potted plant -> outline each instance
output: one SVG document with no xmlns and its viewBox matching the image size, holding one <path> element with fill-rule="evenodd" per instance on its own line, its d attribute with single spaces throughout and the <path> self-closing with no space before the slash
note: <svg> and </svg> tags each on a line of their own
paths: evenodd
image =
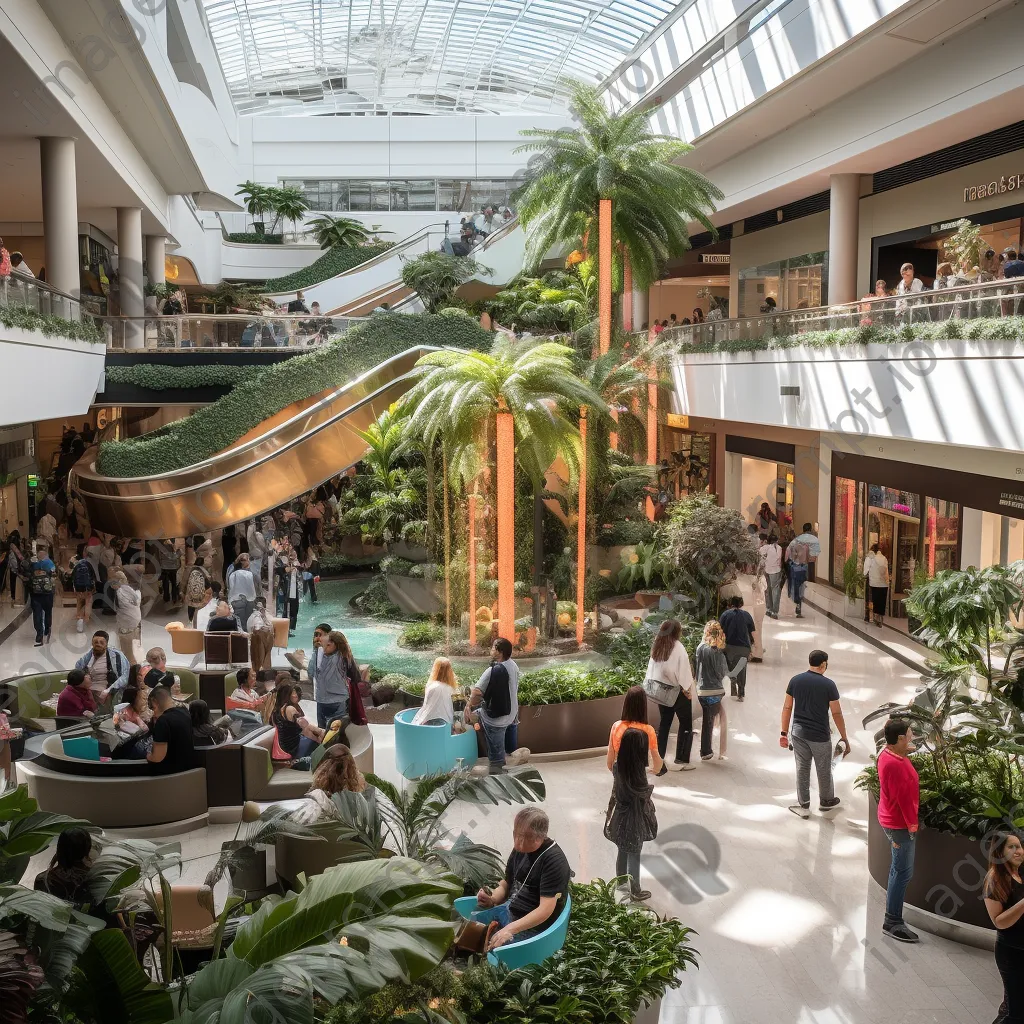
<svg viewBox="0 0 1024 1024">
<path fill-rule="evenodd" d="M 862 611 L 865 594 L 863 569 L 859 556 L 853 552 L 845 561 L 843 567 L 843 578 L 846 601 L 846 614 L 855 615 Z"/>
<path fill-rule="evenodd" d="M 952 921 L 987 929 L 992 927 L 980 898 L 986 837 L 995 829 L 1024 826 L 1020 808 L 1024 799 L 1024 774 L 1019 763 L 1020 736 L 1024 734 L 1024 632 L 1008 624 L 1011 616 L 1019 615 L 1023 601 L 1024 562 L 1010 567 L 942 571 L 933 579 L 916 586 L 907 601 L 911 613 L 920 623 L 919 636 L 935 653 L 927 684 L 906 705 L 886 704 L 863 719 L 865 727 L 892 717 L 906 718 L 913 726 L 916 751 L 910 755 L 921 780 L 921 802 L 915 873 L 907 892 L 907 903 Z M 856 783 L 872 796 L 868 841 L 869 869 L 875 881 L 884 887 L 889 871 L 889 844 L 877 821 L 878 775 L 874 764 L 862 771 Z"/>
<path fill-rule="evenodd" d="M 249 180 L 240 185 L 235 195 L 241 197 L 246 210 L 253 219 L 253 227 L 256 235 L 265 235 L 265 223 L 262 219 L 267 210 L 271 208 L 271 202 L 273 194 L 272 188 L 253 181 Z"/>
</svg>

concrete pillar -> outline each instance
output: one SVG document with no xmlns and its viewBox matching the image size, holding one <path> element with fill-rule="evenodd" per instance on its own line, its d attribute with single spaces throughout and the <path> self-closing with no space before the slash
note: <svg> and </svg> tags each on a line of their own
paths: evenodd
<svg viewBox="0 0 1024 1024">
<path fill-rule="evenodd" d="M 645 289 L 634 288 L 632 292 L 632 307 L 633 329 L 639 331 L 644 323 L 649 323 L 649 300 L 648 291 Z"/>
<path fill-rule="evenodd" d="M 857 267 L 859 220 L 860 175 L 856 173 L 831 175 L 830 182 L 829 267 L 828 298 L 829 305 L 852 302 L 857 299 Z"/>
<path fill-rule="evenodd" d="M 165 235 L 146 235 L 146 261 L 148 273 L 148 282 L 150 286 L 162 285 L 166 282 L 165 271 Z"/>
<path fill-rule="evenodd" d="M 45 259 L 48 282 L 58 289 L 77 298 L 80 294 L 76 160 L 74 140 L 69 138 L 44 137 L 39 139 Z"/>
<path fill-rule="evenodd" d="M 144 313 L 142 212 L 140 208 L 118 207 L 117 212 L 118 277 L 119 281 L 120 311 L 122 316 L 140 318 Z M 125 324 L 124 346 L 132 349 L 144 347 L 144 332 L 141 322 Z"/>
<path fill-rule="evenodd" d="M 979 510 L 967 507 L 961 505 L 961 559 L 960 568 L 965 569 L 971 567 L 981 568 L 985 565 L 983 547 L 983 513 Z"/>
</svg>

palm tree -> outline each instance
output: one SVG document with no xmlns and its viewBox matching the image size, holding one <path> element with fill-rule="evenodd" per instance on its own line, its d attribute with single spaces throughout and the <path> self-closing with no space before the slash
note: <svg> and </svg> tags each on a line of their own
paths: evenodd
<svg viewBox="0 0 1024 1024">
<path fill-rule="evenodd" d="M 307 229 L 312 231 L 317 242 L 325 250 L 335 247 L 358 247 L 366 244 L 371 234 L 358 220 L 342 217 L 337 218 L 324 214 L 308 222 Z"/>
<path fill-rule="evenodd" d="M 452 300 L 459 287 L 474 278 L 491 273 L 491 269 L 483 266 L 470 257 L 461 257 L 438 251 L 430 251 L 403 262 L 402 281 L 409 288 L 419 294 L 428 313 L 435 313 Z"/>
<path fill-rule="evenodd" d="M 593 250 L 595 232 L 609 249 L 597 252 L 600 278 L 601 351 L 607 351 L 610 334 L 611 265 L 613 248 L 628 260 L 634 283 L 643 290 L 656 281 L 665 262 L 689 248 L 687 221 L 696 219 L 714 233 L 709 215 L 724 193 L 698 172 L 674 162 L 694 148 L 681 140 L 649 131 L 649 111 L 639 109 L 613 115 L 606 109 L 596 89 L 581 83 L 574 88 L 572 104 L 580 125 L 574 129 L 529 129 L 522 132 L 534 140 L 518 148 L 517 152 L 536 152 L 542 156 L 535 170 L 529 172 L 518 197 L 520 219 L 527 233 L 525 267 L 535 267 L 552 247 L 584 238 Z"/>
<path fill-rule="evenodd" d="M 235 195 L 242 197 L 246 210 L 253 219 L 254 227 L 258 224 L 262 225 L 262 218 L 270 207 L 270 196 L 271 188 L 251 180 L 247 180 L 241 184 Z M 257 233 L 262 233 L 261 228 L 257 227 Z"/>
<path fill-rule="evenodd" d="M 297 221 L 310 209 L 310 205 L 303 191 L 296 186 L 285 186 L 272 189 L 270 197 L 272 208 L 277 218 L 292 222 L 294 231 Z"/>
<path fill-rule="evenodd" d="M 554 456 L 561 453 L 572 471 L 579 466 L 579 440 L 574 416 L 583 405 L 604 412 L 607 408 L 600 396 L 574 373 L 571 349 L 561 344 L 530 339 L 518 341 L 501 334 L 489 353 L 445 350 L 422 356 L 413 372 L 420 378 L 404 399 L 412 412 L 409 429 L 431 445 L 441 440 L 454 474 L 470 481 L 479 468 L 479 443 L 484 428 L 494 423 L 497 437 L 498 589 L 499 629 L 504 637 L 514 635 L 514 464 L 516 459 L 534 482 L 541 481 Z"/>
</svg>

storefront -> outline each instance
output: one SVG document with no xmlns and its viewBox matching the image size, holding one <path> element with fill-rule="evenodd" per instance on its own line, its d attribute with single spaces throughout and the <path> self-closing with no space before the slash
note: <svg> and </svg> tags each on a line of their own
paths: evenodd
<svg viewBox="0 0 1024 1024">
<path fill-rule="evenodd" d="M 913 585 L 941 571 L 971 565 L 1007 564 L 1024 556 L 1024 483 L 977 474 L 854 455 L 834 456 L 832 469 L 830 578 L 833 585 L 842 589 L 848 574 L 859 579 L 866 551 L 877 542 L 890 567 L 890 606 L 897 615 Z"/>
</svg>

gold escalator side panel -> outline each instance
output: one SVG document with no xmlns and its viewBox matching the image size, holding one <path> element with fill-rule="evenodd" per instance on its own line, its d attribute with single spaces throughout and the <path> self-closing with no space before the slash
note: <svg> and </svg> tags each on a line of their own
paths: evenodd
<svg viewBox="0 0 1024 1024">
<path fill-rule="evenodd" d="M 250 518 L 289 501 L 350 468 L 362 458 L 367 447 L 355 430 L 365 431 L 391 405 L 402 397 L 415 381 L 410 374 L 418 359 L 432 349 L 415 348 L 385 361 L 349 383 L 287 407 L 213 457 L 173 472 L 146 477 L 122 478 L 104 476 L 96 470 L 96 448 L 90 449 L 71 471 L 71 485 L 82 496 L 93 528 L 118 536 L 145 539 L 177 538 L 219 529 Z"/>
</svg>

